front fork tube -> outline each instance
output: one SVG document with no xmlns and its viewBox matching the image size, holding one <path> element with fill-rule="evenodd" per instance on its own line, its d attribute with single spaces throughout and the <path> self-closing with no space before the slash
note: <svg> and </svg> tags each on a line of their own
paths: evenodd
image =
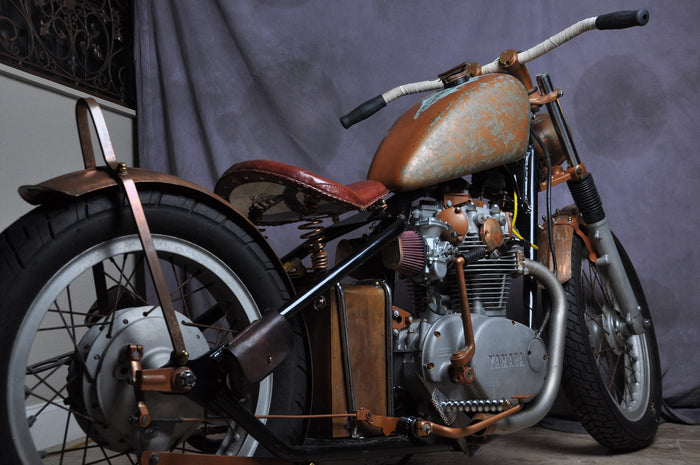
<svg viewBox="0 0 700 465">
<path fill-rule="evenodd" d="M 596 262 L 599 271 L 609 282 L 613 292 L 618 311 L 624 316 L 628 327 L 633 334 L 643 334 L 650 322 L 644 318 L 620 256 L 616 242 L 602 207 L 602 203 L 592 177 L 589 173 L 586 177 L 577 180 L 568 182 L 571 193 L 587 224 L 588 234 L 598 258 Z"/>
<path fill-rule="evenodd" d="M 640 307 L 626 273 L 614 237 L 607 220 L 598 191 L 591 175 L 588 174 L 578 179 L 567 182 L 573 198 L 577 206 L 581 212 L 588 227 L 588 235 L 598 256 L 596 264 L 601 274 L 607 278 L 612 288 L 618 310 L 625 318 L 628 327 L 634 335 L 643 333 L 647 324 L 642 316 Z M 578 154 L 559 103 L 558 99 L 546 104 L 553 125 L 565 152 L 567 163 L 570 167 L 575 167 L 581 164 Z M 543 95 L 554 91 L 549 75 L 545 73 L 537 76 L 537 82 Z"/>
</svg>

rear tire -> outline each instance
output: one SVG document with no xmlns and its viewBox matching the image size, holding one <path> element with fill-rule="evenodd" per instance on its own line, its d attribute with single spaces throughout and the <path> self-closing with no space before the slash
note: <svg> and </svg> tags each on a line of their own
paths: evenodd
<svg viewBox="0 0 700 465">
<path fill-rule="evenodd" d="M 603 276 L 599 274 L 596 265 L 587 259 L 587 251 L 579 237 L 574 237 L 572 252 L 572 278 L 564 285 L 568 302 L 568 317 L 563 384 L 569 401 L 584 427 L 598 442 L 615 452 L 626 452 L 641 449 L 651 444 L 659 423 L 661 403 L 661 387 L 658 351 L 653 325 L 643 334 L 624 337 L 616 333 L 615 327 L 624 324 L 624 318 L 612 309 L 614 296 Z M 641 284 L 625 250 L 616 238 L 617 247 L 637 300 L 642 309 L 643 318 L 652 320 Z"/>
<path fill-rule="evenodd" d="M 133 395 L 133 388 L 111 371 L 89 367 L 85 354 L 101 360 L 99 367 L 105 366 L 107 358 L 118 364 L 117 349 L 110 349 L 110 338 L 121 334 L 144 347 L 144 357 L 163 363 L 163 353 L 171 355 L 168 335 L 152 333 L 161 327 L 149 310 L 158 304 L 150 285 L 133 219 L 123 195 L 115 188 L 63 204 L 40 206 L 8 228 L 0 237 L 0 339 L 7 351 L 0 361 L 0 439 L 5 446 L 0 449 L 0 463 L 26 464 L 55 463 L 137 463 L 126 422 L 132 411 L 121 411 L 119 400 L 104 397 L 113 391 L 122 396 Z M 205 341 L 203 349 L 223 343 L 265 311 L 276 310 L 291 296 L 272 261 L 258 244 L 223 212 L 186 196 L 143 188 L 139 193 L 179 317 L 192 321 L 182 328 L 190 338 Z M 301 325 L 292 321 L 296 336 L 294 351 L 272 376 L 253 386 L 236 379 L 249 407 L 257 413 L 304 414 L 307 406 L 307 362 Z M 166 440 L 167 449 L 252 455 L 258 445 L 232 422 L 212 422 L 183 427 L 154 423 Z M 36 444 L 31 431 L 43 422 L 41 417 L 58 414 L 61 420 L 46 419 L 51 428 L 61 428 L 59 444 L 49 449 Z M 269 420 L 268 425 L 282 438 L 293 443 L 302 438 L 304 422 Z M 163 397 L 152 400 L 151 409 L 186 409 L 184 397 L 154 393 Z M 94 356 L 95 338 L 105 347 Z M 141 340 L 132 340 L 136 334 L 149 334 Z M 69 443 L 76 429 L 80 438 Z M 109 437 L 115 429 L 123 434 Z M 51 343 L 48 353 L 42 346 Z"/>
</svg>

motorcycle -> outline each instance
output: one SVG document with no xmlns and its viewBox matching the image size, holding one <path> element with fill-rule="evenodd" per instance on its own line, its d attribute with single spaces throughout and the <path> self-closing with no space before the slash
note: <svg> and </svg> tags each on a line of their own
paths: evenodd
<svg viewBox="0 0 700 465">
<path fill-rule="evenodd" d="M 368 101 L 340 119 L 346 128 L 366 118 L 400 96 L 435 90 L 406 111 L 387 133 L 375 155 L 366 180 L 346 186 L 278 161 L 256 160 L 235 164 L 222 175 L 213 192 L 173 176 L 127 166 L 116 159 L 99 106 L 91 98 L 78 101 L 76 115 L 85 168 L 20 190 L 21 197 L 39 207 L 15 222 L 0 237 L 0 334 L 9 351 L 0 363 L 0 436 L 4 441 L 1 463 L 71 463 L 209 464 L 268 463 L 260 456 L 271 455 L 292 463 L 454 450 L 472 453 L 488 439 L 535 425 L 549 413 L 561 383 L 575 412 L 591 436 L 615 453 L 636 450 L 651 444 L 660 418 L 661 395 L 659 357 L 649 309 L 629 256 L 612 232 L 591 174 L 581 161 L 559 104 L 562 93 L 545 73 L 532 80 L 525 64 L 588 30 L 644 26 L 650 17 L 646 9 L 588 17 L 523 53 L 507 50 L 489 64 L 463 63 L 432 80 L 400 86 Z M 302 243 L 281 258 L 276 255 L 264 236 L 272 226 L 299 223 Z M 552 211 L 551 189 L 566 181 L 575 204 Z M 42 424 L 60 430 L 58 442 L 46 445 L 33 432 Z M 98 141 L 106 166 L 96 166 L 93 138 Z M 540 191 L 546 198 L 544 224 L 538 225 Z M 522 303 L 511 290 L 512 283 L 522 283 Z M 336 242 L 334 261 L 325 249 Z"/>
</svg>

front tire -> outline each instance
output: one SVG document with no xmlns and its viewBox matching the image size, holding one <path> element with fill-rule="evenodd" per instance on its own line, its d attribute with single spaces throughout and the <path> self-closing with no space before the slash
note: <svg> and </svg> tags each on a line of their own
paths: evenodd
<svg viewBox="0 0 700 465">
<path fill-rule="evenodd" d="M 598 442 L 615 452 L 626 452 L 641 449 L 651 444 L 659 423 L 661 403 L 661 387 L 658 350 L 653 325 L 640 335 L 623 336 L 624 318 L 614 310 L 614 297 L 609 284 L 598 271 L 596 264 L 587 259 L 587 251 L 579 237 L 574 237 L 572 252 L 572 278 L 564 285 L 568 302 L 568 317 L 563 384 L 569 401 L 584 427 Z M 645 319 L 652 320 L 640 281 L 625 250 L 616 238 L 616 243 L 626 272 Z"/>
<path fill-rule="evenodd" d="M 159 307 L 143 262 L 143 254 L 131 214 L 122 194 L 116 188 L 60 205 L 48 205 L 35 209 L 0 235 L 0 337 L 7 351 L 0 361 L 0 437 L 5 447 L 0 448 L 0 463 L 34 464 L 47 463 L 139 463 L 135 450 L 160 444 L 162 448 L 234 455 L 253 455 L 258 444 L 230 420 L 200 421 L 209 414 L 180 396 L 155 393 L 146 397 L 152 416 L 165 418 L 153 424 L 154 432 L 133 431 L 127 420 L 136 412 L 130 408 L 133 389 L 119 372 L 122 342 L 144 345 L 143 368 L 155 368 L 168 362 L 171 346 L 158 315 Z M 186 341 L 190 340 L 200 353 L 227 341 L 265 311 L 278 309 L 290 295 L 271 260 L 248 234 L 217 209 L 180 194 L 141 189 L 140 196 Z M 278 413 L 303 414 L 306 407 L 306 360 L 300 326 L 293 324 L 296 333 L 295 350 L 273 375 L 252 386 L 241 380 L 231 380 L 246 406 L 257 414 Z M 300 422 L 274 423 L 268 425 L 283 438 L 294 443 L 302 433 Z M 43 444 L 41 435 L 32 432 L 42 426 L 59 431 L 56 444 Z M 180 416 L 193 417 L 183 422 L 166 419 Z"/>
</svg>

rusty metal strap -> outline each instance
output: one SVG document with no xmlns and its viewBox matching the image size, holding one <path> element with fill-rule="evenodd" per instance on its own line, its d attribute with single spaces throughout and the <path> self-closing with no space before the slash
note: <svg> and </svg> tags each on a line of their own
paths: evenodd
<svg viewBox="0 0 700 465">
<path fill-rule="evenodd" d="M 185 364 L 189 358 L 167 286 L 141 202 L 133 179 L 128 175 L 125 164 L 117 161 L 102 111 L 96 101 L 91 98 L 79 99 L 76 105 L 76 118 L 83 157 L 86 170 L 93 170 L 96 166 L 88 116 L 91 120 L 98 139 L 104 160 L 111 173 L 124 190 L 135 221 L 140 239 L 162 311 L 175 353 L 175 361 L 180 364 Z"/>
<path fill-rule="evenodd" d="M 89 170 L 96 167 L 95 157 L 90 130 L 89 122 L 92 121 L 106 165 L 115 173 L 119 164 L 116 158 L 103 114 L 97 102 L 91 98 L 80 98 L 76 104 L 76 120 L 78 128 L 78 132 L 85 168 Z"/>
</svg>

